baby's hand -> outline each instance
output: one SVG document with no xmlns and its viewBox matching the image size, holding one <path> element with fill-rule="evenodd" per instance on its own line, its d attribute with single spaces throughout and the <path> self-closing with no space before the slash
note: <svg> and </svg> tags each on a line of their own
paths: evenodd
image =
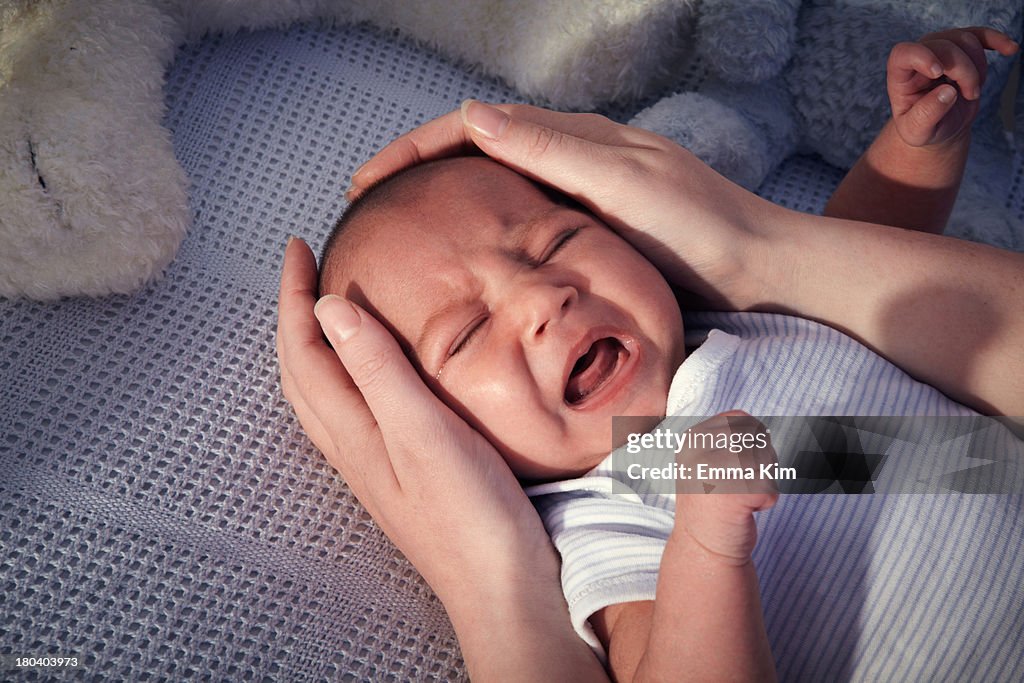
<svg viewBox="0 0 1024 683">
<path fill-rule="evenodd" d="M 777 461 L 763 424 L 748 414 L 735 411 L 710 418 L 691 429 L 693 433 L 724 435 L 727 442 L 730 436 L 737 441 L 744 435 L 748 444 L 766 443 L 766 447 L 754 446 L 733 452 L 730 448 L 694 448 L 682 451 L 679 456 L 680 464 L 687 466 L 693 478 L 677 482 L 675 533 L 686 532 L 700 545 L 719 559 L 731 565 L 742 565 L 749 562 L 756 540 L 756 528 L 752 513 L 772 508 L 779 495 L 773 480 L 760 478 L 761 465 L 771 465 Z M 751 468 L 758 477 L 752 480 L 721 478 L 697 478 L 699 462 L 709 468 Z"/>
<path fill-rule="evenodd" d="M 894 123 L 901 138 L 909 145 L 916 147 L 936 145 L 959 140 L 969 129 L 978 111 L 980 94 L 986 75 L 985 49 L 993 49 L 1006 56 L 1014 54 L 1019 46 L 1008 36 L 992 28 L 974 27 L 928 34 L 916 42 L 906 42 L 895 45 L 890 53 L 887 68 L 887 86 Z"/>
</svg>

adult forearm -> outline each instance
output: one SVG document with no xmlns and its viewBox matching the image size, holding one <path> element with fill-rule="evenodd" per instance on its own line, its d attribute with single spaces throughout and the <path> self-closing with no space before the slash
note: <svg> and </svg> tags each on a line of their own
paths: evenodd
<svg viewBox="0 0 1024 683">
<path fill-rule="evenodd" d="M 588 645 L 576 634 L 571 625 L 567 607 L 557 582 L 553 590 L 540 590 L 538 585 L 525 583 L 520 587 L 505 585 L 499 591 L 475 594 L 467 588 L 458 598 L 449 598 L 445 604 L 458 636 L 464 659 L 473 681 L 608 681 L 607 674 Z"/>
<path fill-rule="evenodd" d="M 895 228 L 802 214 L 777 207 L 765 232 L 770 236 L 760 248 L 761 297 L 748 308 L 791 313 L 824 322 L 853 336 L 912 375 L 981 412 L 1024 415 L 1024 265 L 1024 255 L 966 241 Z"/>
<path fill-rule="evenodd" d="M 873 143 L 845 177 L 825 207 L 824 215 L 938 233 L 943 231 L 955 201 L 966 162 L 970 141 L 969 129 L 955 139 L 930 147 L 913 147 L 903 142 L 890 119 Z"/>
</svg>

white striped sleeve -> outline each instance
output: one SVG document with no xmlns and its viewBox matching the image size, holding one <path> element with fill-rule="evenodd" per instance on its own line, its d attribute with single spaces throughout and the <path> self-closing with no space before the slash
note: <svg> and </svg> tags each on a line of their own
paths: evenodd
<svg viewBox="0 0 1024 683">
<path fill-rule="evenodd" d="M 597 611 L 614 604 L 654 599 L 661 557 L 674 523 L 672 511 L 642 505 L 626 496 L 579 490 L 534 496 L 533 501 L 562 559 L 562 583 L 575 631 L 603 657 L 603 648 L 587 621 Z"/>
</svg>

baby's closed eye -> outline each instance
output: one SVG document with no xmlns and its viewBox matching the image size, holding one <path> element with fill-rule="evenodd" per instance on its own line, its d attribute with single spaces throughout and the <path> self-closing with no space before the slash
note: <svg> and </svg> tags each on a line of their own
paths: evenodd
<svg viewBox="0 0 1024 683">
<path fill-rule="evenodd" d="M 484 314 L 473 319 L 467 326 L 462 329 L 456 337 L 445 358 L 450 358 L 460 352 L 468 345 L 489 319 L 489 314 Z"/>
<path fill-rule="evenodd" d="M 456 355 L 468 347 L 490 319 L 489 314 L 485 313 L 473 318 L 455 337 L 445 357 L 446 360 Z M 540 258 L 532 261 L 536 265 L 541 265 L 547 262 L 568 244 L 581 231 L 583 227 L 576 227 L 559 232 L 546 248 Z"/>
<path fill-rule="evenodd" d="M 541 257 L 535 263 L 540 264 L 546 263 L 549 260 L 573 239 L 582 229 L 582 227 L 576 227 L 571 229 L 565 230 L 559 233 L 545 251 Z"/>
</svg>

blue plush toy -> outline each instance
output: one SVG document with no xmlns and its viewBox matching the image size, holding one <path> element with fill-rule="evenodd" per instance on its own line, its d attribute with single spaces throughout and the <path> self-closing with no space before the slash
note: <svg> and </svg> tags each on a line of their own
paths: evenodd
<svg viewBox="0 0 1024 683">
<path fill-rule="evenodd" d="M 764 34 L 775 38 L 759 40 L 758 62 L 744 74 L 741 59 L 734 70 L 716 68 L 695 91 L 679 93 L 660 101 L 636 116 L 632 123 L 670 137 L 685 146 L 725 176 L 753 190 L 789 155 L 813 152 L 842 169 L 852 166 L 890 116 L 885 84 L 885 65 L 891 47 L 899 41 L 915 40 L 928 33 L 957 26 L 992 26 L 1021 42 L 1023 6 L 1018 2 L 998 0 L 930 2 L 923 0 L 819 0 L 805 3 L 797 9 L 791 0 L 757 3 L 760 19 L 794 17 L 792 45 L 773 44 L 776 37 L 786 34 L 779 25 L 763 26 Z M 1000 99 L 1008 82 L 1013 60 L 990 52 L 988 75 L 982 97 L 982 106 L 973 130 L 973 146 L 962 188 L 946 233 L 1021 250 L 1021 228 L 1003 205 L 1013 174 L 1014 145 L 1024 145 L 1024 129 L 1018 120 L 1015 143 L 1000 117 Z M 701 26 L 713 26 L 713 34 L 723 36 L 729 23 L 743 27 L 747 23 L 729 16 L 724 6 L 719 13 L 703 18 Z M 742 36 L 722 48 L 743 56 L 756 37 Z M 765 64 L 779 65 L 779 60 L 763 58 L 768 45 L 772 54 L 789 57 L 784 67 L 768 69 Z"/>
</svg>

